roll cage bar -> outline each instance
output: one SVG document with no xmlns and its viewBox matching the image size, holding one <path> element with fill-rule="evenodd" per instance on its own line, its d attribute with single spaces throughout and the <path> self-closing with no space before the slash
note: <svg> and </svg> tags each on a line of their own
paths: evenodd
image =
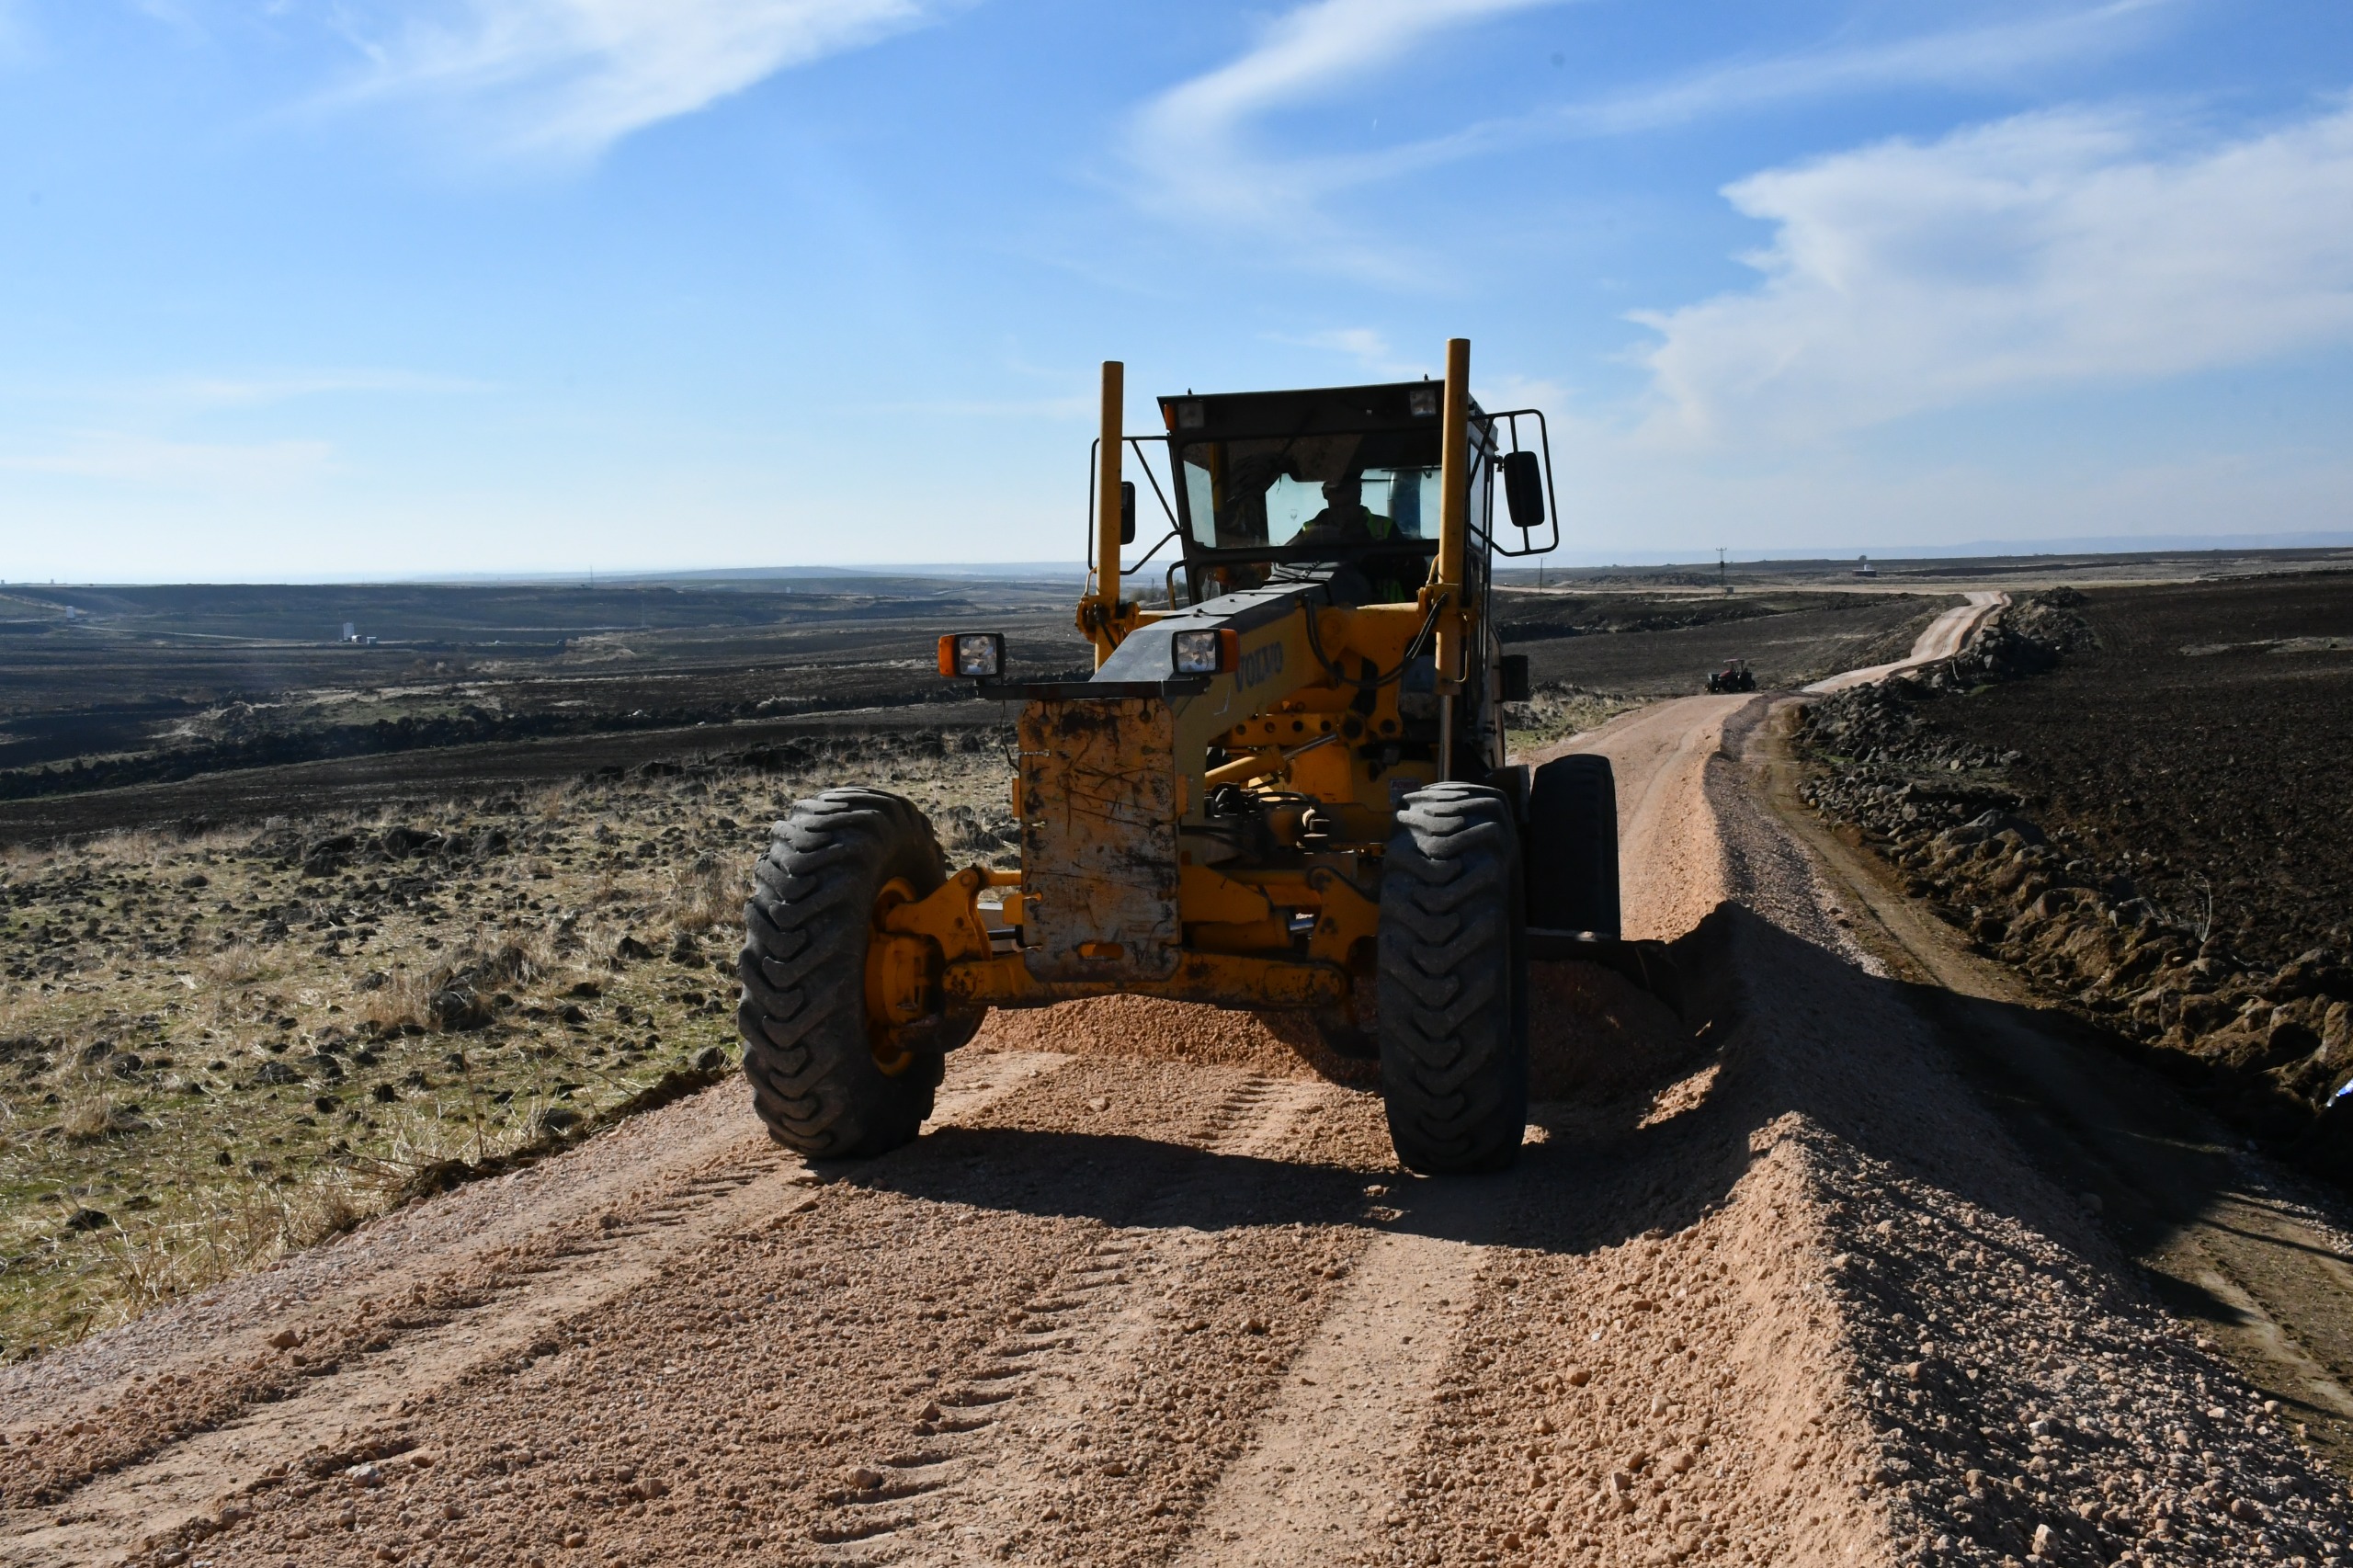
<svg viewBox="0 0 2353 1568">
<path fill-rule="evenodd" d="M 1370 408 L 1360 421 L 1343 411 L 1374 399 L 1395 403 L 1432 386 L 1425 382 L 1250 394 L 1222 398 L 1161 398 L 1170 429 L 1166 434 L 1123 437 L 1125 445 L 1142 470 L 1168 529 L 1138 561 L 1121 567 L 1122 578 L 1139 574 L 1173 540 L 1179 541 L 1183 558 L 1167 566 L 1168 603 L 1175 605 L 1175 574 L 1185 569 L 1190 587 L 1193 572 L 1231 564 L 1270 566 L 1415 554 L 1435 557 L 1440 543 L 1436 537 L 1393 539 L 1353 544 L 1334 541 L 1222 548 L 1201 544 L 1193 530 L 1189 498 L 1175 476 L 1185 446 L 1213 441 L 1296 438 L 1302 435 L 1375 434 L 1418 428 L 1428 415 L 1381 417 Z M 1486 413 L 1472 402 L 1470 410 L 1475 498 L 1468 541 L 1479 551 L 1513 559 L 1547 553 L 1559 544 L 1559 512 L 1549 450 L 1549 430 L 1542 411 L 1529 408 Z M 1517 549 L 1505 543 L 1495 528 L 1495 475 L 1505 455 L 1503 441 L 1511 454 L 1529 449 L 1541 453 L 1546 532 L 1540 542 L 1526 529 Z M 1211 426 L 1205 419 L 1179 429 L 1179 409 L 1198 410 L 1215 403 L 1243 403 L 1245 417 Z M 1096 536 L 1097 477 L 1102 443 L 1099 436 L 1090 442 L 1086 535 L 1090 551 Z M 1157 444 L 1172 473 L 1165 488 L 1145 445 Z M 1278 407 L 1298 412 L 1287 426 L 1262 418 Z M 1535 445 L 1523 446 L 1520 425 L 1523 418 L 1536 421 Z"/>
</svg>

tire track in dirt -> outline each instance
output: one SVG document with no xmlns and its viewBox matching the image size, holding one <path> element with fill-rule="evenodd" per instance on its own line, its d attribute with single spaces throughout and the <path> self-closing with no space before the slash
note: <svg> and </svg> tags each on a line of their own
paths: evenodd
<svg viewBox="0 0 2353 1568">
<path fill-rule="evenodd" d="M 396 1417 L 484 1363 L 533 1360 L 555 1352 L 563 1324 L 658 1278 L 674 1261 L 728 1232 L 772 1222 L 818 1201 L 809 1164 L 755 1133 L 715 1159 L 700 1148 L 649 1182 L 641 1176 L 622 1194 L 607 1183 L 573 1195 L 550 1222 L 560 1225 L 599 1199 L 608 1206 L 594 1229 L 506 1267 L 474 1303 L 386 1340 L 364 1357 L 325 1369 L 288 1398 L 255 1406 L 226 1425 L 170 1443 L 151 1457 L 78 1488 L 48 1526 L 14 1529 L 0 1544 L 0 1563 L 95 1560 L 137 1534 L 167 1534 L 186 1517 L 352 1444 L 353 1433 Z M 1068 1059 L 1034 1053 L 974 1059 L 963 1083 L 943 1086 L 936 1121 L 951 1126 L 1065 1064 Z M 432 1260 L 443 1274 L 460 1270 L 484 1250 L 480 1244 Z"/>
<path fill-rule="evenodd" d="M 1227 1471 L 1203 1509 L 1179 1562 L 1217 1565 L 1317 1564 L 1356 1561 L 1373 1547 L 1381 1528 L 1378 1509 L 1397 1494 L 1418 1429 L 1461 1329 L 1501 1210 L 1526 1200 L 1528 1178 L 1517 1175 L 1444 1183 L 1411 1210 L 1415 1228 L 1381 1233 L 1358 1258 L 1344 1290 L 1290 1366 L 1281 1391 L 1260 1421 L 1247 1452 Z"/>
<path fill-rule="evenodd" d="M 1073 1408 L 1138 1358 L 1169 1276 L 1215 1240 L 1176 1223 L 1215 1176 L 1207 1165 L 1179 1172 L 1171 1148 L 1131 1221 L 1111 1226 L 1056 1270 L 982 1353 L 979 1364 L 928 1404 L 915 1435 L 929 1440 L 909 1460 L 879 1459 L 858 1477 L 874 1483 L 852 1488 L 810 1530 L 816 1543 L 864 1549 L 843 1554 L 843 1561 L 894 1562 L 930 1544 L 952 1548 L 960 1531 L 971 1528 L 965 1493 L 976 1493 L 1000 1506 L 1024 1480 L 1012 1428 L 1049 1429 L 1066 1424 Z M 1249 1155 L 1279 1142 L 1318 1087 L 1302 1083 L 1277 1085 L 1255 1074 L 1245 1075 L 1211 1113 L 1198 1148 L 1204 1153 Z"/>
<path fill-rule="evenodd" d="M 1349 1095 L 1327 1084 L 1270 1081 L 1253 1073 L 1224 1096 L 1190 1156 L 1169 1160 L 1165 1181 L 1154 1182 L 1131 1214 L 1120 1217 L 1051 1278 L 983 1355 L 983 1365 L 954 1395 L 938 1399 L 938 1434 L 916 1458 L 929 1477 L 915 1481 L 904 1467 L 875 1466 L 868 1471 L 878 1502 L 919 1486 L 930 1494 L 891 1522 L 887 1550 L 844 1554 L 843 1562 L 948 1561 L 974 1540 L 1000 1540 L 1009 1528 L 1071 1523 L 1061 1506 L 1071 1478 L 1092 1470 L 1119 1481 L 1139 1467 L 1121 1458 L 1097 1456 L 1098 1419 L 1130 1386 L 1151 1381 L 1155 1344 L 1171 1328 L 1187 1336 L 1239 1326 L 1245 1341 L 1267 1330 L 1262 1318 L 1212 1324 L 1188 1304 L 1188 1287 L 1237 1242 L 1210 1217 L 1215 1210 L 1247 1209 L 1257 1188 L 1280 1178 L 1280 1164 L 1307 1153 L 1313 1136 L 1302 1127 L 1317 1112 L 1344 1111 Z M 855 1529 L 860 1547 L 872 1547 L 884 1530 Z M 820 1521 L 816 1539 L 854 1533 Z M 1284 1272 L 1294 1261 L 1267 1255 L 1258 1260 Z"/>
</svg>

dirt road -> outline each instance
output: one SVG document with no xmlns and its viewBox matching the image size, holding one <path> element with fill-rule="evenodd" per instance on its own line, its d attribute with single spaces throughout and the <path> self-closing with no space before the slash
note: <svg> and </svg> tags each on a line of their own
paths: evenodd
<svg viewBox="0 0 2353 1568">
<path fill-rule="evenodd" d="M 1969 591 L 1966 604 L 1945 612 L 1925 630 L 1905 659 L 1845 672 L 1811 684 L 1802 688 L 1807 694 L 1824 695 L 1876 681 L 1901 671 L 1951 657 L 1960 652 L 1993 614 L 2010 602 L 2008 594 L 1997 591 Z"/>
<path fill-rule="evenodd" d="M 2338 1562 L 2353 1516 L 2344 1487 L 2200 1328 L 2167 1312 L 2077 1189 L 2051 1178 L 1971 1057 L 1889 962 L 1867 898 L 1838 893 L 1770 803 L 1764 697 L 1661 704 L 1576 741 L 1618 767 L 1630 933 L 1677 940 L 1702 994 L 1683 1023 L 1598 971 L 1562 965 L 1540 973 L 1530 1144 L 1508 1176 L 1425 1182 L 1394 1168 L 1373 1093 L 1319 1077 L 1250 1019 L 1124 1000 L 999 1020 L 951 1062 L 938 1119 L 915 1145 L 866 1165 L 812 1168 L 760 1137 L 739 1084 L 656 1111 L 545 1165 L 396 1213 L 272 1271 L 0 1376 L 0 1562 L 574 1563 L 1770 1563 Z M 2282 1208 L 2275 1217 L 2343 1265 L 2335 1233 Z"/>
</svg>

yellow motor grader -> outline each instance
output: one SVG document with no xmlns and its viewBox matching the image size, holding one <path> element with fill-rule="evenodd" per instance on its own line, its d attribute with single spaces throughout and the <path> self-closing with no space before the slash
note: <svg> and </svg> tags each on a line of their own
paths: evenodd
<svg viewBox="0 0 2353 1568">
<path fill-rule="evenodd" d="M 1502 655 L 1488 613 L 1493 559 L 1549 551 L 1559 540 L 1542 417 L 1535 409 L 1488 415 L 1469 397 L 1467 340 L 1449 342 L 1444 381 L 1161 398 L 1162 433 L 1123 433 L 1123 367 L 1106 362 L 1091 498 L 1092 577 L 1076 616 L 1097 655 L 1090 680 L 1012 680 L 1001 635 L 974 628 L 938 638 L 938 670 L 984 698 L 1017 701 L 1018 870 L 949 866 L 926 820 L 909 800 L 874 789 L 835 789 L 794 804 L 758 866 L 741 963 L 744 1062 L 759 1113 L 778 1142 L 813 1156 L 870 1156 L 912 1140 L 930 1112 L 945 1054 L 972 1038 L 987 1011 L 1128 993 L 1313 1018 L 1335 1051 L 1378 1060 L 1392 1139 L 1406 1165 L 1432 1174 L 1495 1169 L 1513 1160 L 1526 1119 L 1527 965 L 1532 949 L 1602 956 L 1620 935 L 1614 786 L 1606 758 L 1573 755 L 1530 771 L 1506 766 L 1503 704 L 1526 696 L 1526 661 Z M 1122 457 L 1132 456 L 1166 513 L 1179 554 L 1154 584 L 1145 560 L 1122 571 L 1137 506 Z M 1153 604 L 1127 591 L 1130 575 L 1163 590 Z M 1496 491 L 1516 540 L 1497 538 Z"/>
</svg>

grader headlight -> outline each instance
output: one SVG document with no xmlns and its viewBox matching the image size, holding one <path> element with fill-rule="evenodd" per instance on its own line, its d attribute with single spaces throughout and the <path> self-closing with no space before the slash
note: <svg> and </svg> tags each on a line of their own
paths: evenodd
<svg viewBox="0 0 2353 1568">
<path fill-rule="evenodd" d="M 1182 676 L 1213 675 L 1232 668 L 1238 663 L 1238 635 L 1232 631 L 1218 629 L 1176 631 L 1172 638 L 1172 662 L 1175 674 Z"/>
<path fill-rule="evenodd" d="M 938 639 L 938 669 L 941 676 L 992 679 L 1002 675 L 1004 668 L 1004 637 L 995 633 L 945 634 Z"/>
</svg>

